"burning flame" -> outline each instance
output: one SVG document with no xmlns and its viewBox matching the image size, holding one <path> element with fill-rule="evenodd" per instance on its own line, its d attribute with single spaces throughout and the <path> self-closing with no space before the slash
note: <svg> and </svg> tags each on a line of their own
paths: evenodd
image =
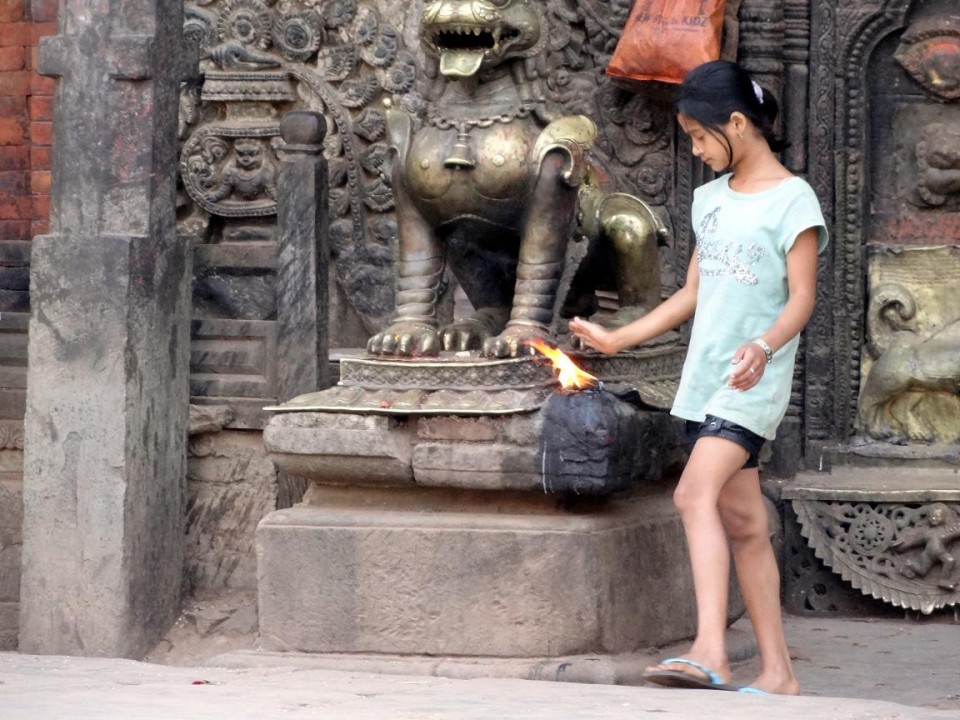
<svg viewBox="0 0 960 720">
<path fill-rule="evenodd" d="M 563 389 L 576 389 L 581 390 L 596 387 L 599 380 L 594 376 L 580 369 L 569 356 L 558 349 L 553 347 L 538 339 L 526 340 L 527 344 L 549 359 L 558 374 L 558 379 Z"/>
</svg>

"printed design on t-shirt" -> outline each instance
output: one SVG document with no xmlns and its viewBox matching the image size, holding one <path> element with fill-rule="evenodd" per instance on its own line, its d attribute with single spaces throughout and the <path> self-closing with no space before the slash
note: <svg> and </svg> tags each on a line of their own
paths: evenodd
<svg viewBox="0 0 960 720">
<path fill-rule="evenodd" d="M 718 206 L 702 218 L 697 230 L 697 261 L 700 275 L 708 277 L 721 276 L 730 276 L 743 285 L 757 285 L 758 278 L 753 268 L 765 254 L 764 249 L 754 243 L 746 247 L 734 240 L 726 240 L 716 237 L 719 226 L 718 218 L 722 208 Z"/>
</svg>

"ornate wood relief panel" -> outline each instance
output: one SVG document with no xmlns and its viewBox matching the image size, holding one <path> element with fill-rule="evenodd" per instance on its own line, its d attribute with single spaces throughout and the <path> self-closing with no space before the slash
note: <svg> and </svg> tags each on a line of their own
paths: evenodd
<svg viewBox="0 0 960 720">
<path fill-rule="evenodd" d="M 805 414 L 808 455 L 815 455 L 826 440 L 845 440 L 854 431 L 861 372 L 861 353 L 865 343 L 865 245 L 892 243 L 939 245 L 957 238 L 958 224 L 949 172 L 951 160 L 931 147 L 949 148 L 958 108 L 951 96 L 957 93 L 957 8 L 946 0 L 875 0 L 856 4 L 826 0 L 812 4 L 810 156 L 830 161 L 811 163 L 810 176 L 825 207 L 834 206 L 833 241 L 823 263 L 817 311 L 808 332 Z"/>
</svg>

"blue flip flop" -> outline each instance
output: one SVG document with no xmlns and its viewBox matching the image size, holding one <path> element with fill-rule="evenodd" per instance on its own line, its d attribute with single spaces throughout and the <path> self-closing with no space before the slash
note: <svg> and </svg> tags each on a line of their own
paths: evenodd
<svg viewBox="0 0 960 720">
<path fill-rule="evenodd" d="M 667 687 L 689 689 L 703 689 L 729 691 L 739 691 L 737 687 L 723 682 L 719 675 L 697 662 L 684 658 L 668 658 L 661 661 L 660 665 L 680 664 L 689 666 L 702 673 L 703 677 L 682 671 L 665 669 L 648 671 L 643 674 L 643 678 L 648 682 Z"/>
<path fill-rule="evenodd" d="M 736 688 L 737 692 L 748 694 L 763 695 L 768 695 L 769 693 L 760 689 L 749 686 L 741 686 Z"/>
</svg>

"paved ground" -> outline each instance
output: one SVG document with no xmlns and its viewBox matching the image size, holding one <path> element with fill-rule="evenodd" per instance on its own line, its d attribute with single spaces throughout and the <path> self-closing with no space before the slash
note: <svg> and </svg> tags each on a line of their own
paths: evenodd
<svg viewBox="0 0 960 720">
<path fill-rule="evenodd" d="M 104 720 L 186 720 L 215 718 L 268 720 L 274 718 L 374 719 L 379 720 L 441 718 L 500 720 L 538 718 L 610 720 L 663 717 L 738 720 L 757 718 L 784 720 L 917 720 L 960 719 L 960 627 L 954 624 L 901 621 L 824 620 L 789 617 L 786 626 L 805 695 L 799 698 L 761 697 L 721 692 L 511 679 L 457 679 L 310 668 L 310 663 L 278 664 L 265 655 L 258 666 L 232 669 L 208 666 L 178 667 L 121 660 L 47 657 L 0 653 L 0 720 L 96 719 Z M 750 661 L 737 666 L 738 681 L 748 680 L 753 669 Z"/>
</svg>

